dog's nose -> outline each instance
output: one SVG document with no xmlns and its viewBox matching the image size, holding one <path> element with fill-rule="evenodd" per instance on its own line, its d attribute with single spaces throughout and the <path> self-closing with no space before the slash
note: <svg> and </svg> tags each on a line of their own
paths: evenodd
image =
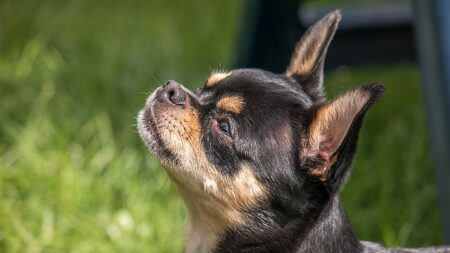
<svg viewBox="0 0 450 253">
<path fill-rule="evenodd" d="M 186 97 L 186 94 L 180 84 L 173 80 L 167 80 L 163 86 L 163 95 L 167 100 L 176 105 L 184 105 Z"/>
</svg>

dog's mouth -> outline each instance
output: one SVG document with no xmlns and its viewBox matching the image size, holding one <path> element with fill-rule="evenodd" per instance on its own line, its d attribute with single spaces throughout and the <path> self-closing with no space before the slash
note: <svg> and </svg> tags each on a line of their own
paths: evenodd
<svg viewBox="0 0 450 253">
<path fill-rule="evenodd" d="M 156 90 L 148 99 L 145 107 L 139 112 L 137 120 L 137 125 L 139 134 L 141 138 L 153 154 L 161 158 L 166 157 L 170 157 L 172 156 L 170 152 L 164 145 L 161 139 L 160 134 L 157 127 L 157 122 L 155 118 L 154 110 L 154 106 L 156 94 L 158 90 Z"/>
</svg>

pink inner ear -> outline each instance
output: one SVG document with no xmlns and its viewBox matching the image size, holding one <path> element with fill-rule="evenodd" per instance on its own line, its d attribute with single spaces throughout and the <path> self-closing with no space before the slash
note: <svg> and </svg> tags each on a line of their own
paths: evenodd
<svg viewBox="0 0 450 253">
<path fill-rule="evenodd" d="M 328 170 L 335 161 L 333 157 L 345 138 L 350 127 L 354 119 L 364 106 L 369 99 L 369 95 L 358 88 L 345 94 L 332 101 L 328 102 L 319 109 L 315 118 L 310 126 L 310 131 L 306 147 L 303 153 L 304 158 L 320 158 L 326 161 L 322 164 L 317 166 L 317 168 L 312 168 L 311 173 L 314 175 L 319 176 L 323 179 L 326 178 Z"/>
<path fill-rule="evenodd" d="M 319 177 L 323 181 L 327 180 L 328 172 L 332 165 L 334 164 L 335 160 L 333 156 L 339 147 L 348 129 L 337 126 L 333 128 L 327 127 L 321 128 L 321 130 L 326 132 L 314 138 L 316 140 L 316 144 L 310 143 L 317 148 L 308 151 L 306 156 L 320 158 L 325 162 L 312 169 L 309 172 L 310 174 Z M 336 131 L 330 131 L 330 129 L 334 129 Z M 343 123 L 338 120 L 339 123 Z"/>
<path fill-rule="evenodd" d="M 341 119 L 337 119 L 334 123 L 334 127 L 326 127 L 322 130 L 326 132 L 320 137 L 324 138 L 320 141 L 319 150 L 319 155 L 327 160 L 335 153 L 341 144 L 346 134 L 351 123 Z"/>
<path fill-rule="evenodd" d="M 320 144 L 319 151 L 319 157 L 324 158 L 322 159 L 328 160 L 330 156 L 334 153 L 333 151 L 332 144 L 328 142 L 323 142 Z"/>
</svg>

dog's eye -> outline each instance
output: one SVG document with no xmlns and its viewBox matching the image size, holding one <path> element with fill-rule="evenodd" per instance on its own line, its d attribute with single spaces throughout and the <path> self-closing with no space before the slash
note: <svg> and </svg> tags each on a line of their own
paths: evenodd
<svg viewBox="0 0 450 253">
<path fill-rule="evenodd" d="M 229 136 L 231 135 L 230 126 L 228 122 L 223 120 L 224 121 L 218 121 L 218 127 L 221 132 Z"/>
</svg>

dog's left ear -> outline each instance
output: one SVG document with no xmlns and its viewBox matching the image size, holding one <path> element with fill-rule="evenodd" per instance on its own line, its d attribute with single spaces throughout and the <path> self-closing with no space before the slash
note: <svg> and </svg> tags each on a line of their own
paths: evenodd
<svg viewBox="0 0 450 253">
<path fill-rule="evenodd" d="M 305 92 L 315 101 L 319 101 L 324 99 L 322 82 L 323 84 L 323 69 L 325 54 L 341 19 L 341 14 L 339 10 L 330 13 L 307 30 L 297 45 L 289 66 L 286 71 L 286 75 L 290 76 L 297 80 L 298 83 L 301 84 Z"/>
<path fill-rule="evenodd" d="M 384 86 L 377 84 L 372 84 L 365 86 L 359 87 L 321 105 L 313 112 L 313 116 L 307 132 L 300 143 L 300 156 L 301 168 L 306 170 L 309 174 L 327 184 L 333 190 L 338 190 L 342 183 L 346 179 L 348 170 L 356 148 L 356 144 L 359 131 L 363 117 L 368 108 L 384 93 Z"/>
</svg>

